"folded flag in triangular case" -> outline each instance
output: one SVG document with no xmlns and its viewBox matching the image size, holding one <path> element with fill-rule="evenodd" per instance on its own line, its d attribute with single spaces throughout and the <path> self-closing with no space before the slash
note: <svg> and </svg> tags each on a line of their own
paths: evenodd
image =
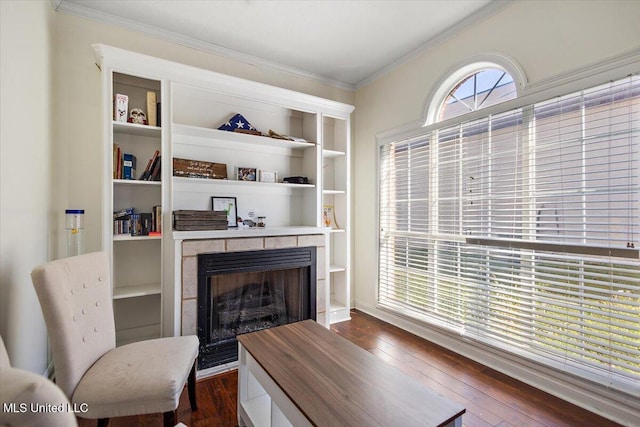
<svg viewBox="0 0 640 427">
<path fill-rule="evenodd" d="M 245 117 L 244 118 L 240 113 L 236 114 L 229 120 L 217 129 L 222 130 L 236 132 L 243 132 L 255 134 L 261 133 L 255 129 L 249 122 Z"/>
</svg>

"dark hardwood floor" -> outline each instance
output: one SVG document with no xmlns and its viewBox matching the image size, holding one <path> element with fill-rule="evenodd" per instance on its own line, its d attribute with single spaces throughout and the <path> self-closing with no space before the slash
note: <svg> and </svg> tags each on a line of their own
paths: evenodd
<svg viewBox="0 0 640 427">
<path fill-rule="evenodd" d="M 518 426 L 561 426 L 598 427 L 619 426 L 617 424 L 513 379 L 426 341 L 418 337 L 358 311 L 353 311 L 351 321 L 333 325 L 332 330 L 405 372 L 439 393 L 459 402 L 467 408 L 463 418 L 463 426 L 470 427 L 497 426 L 501 427 Z M 177 419 L 190 427 L 207 426 L 236 426 L 237 386 L 237 372 L 233 371 L 199 381 L 197 385 L 198 411 L 191 413 L 186 391 L 182 394 Z M 113 418 L 108 426 L 162 426 L 162 414 L 144 416 Z M 80 427 L 96 425 L 88 420 L 80 420 Z"/>
</svg>

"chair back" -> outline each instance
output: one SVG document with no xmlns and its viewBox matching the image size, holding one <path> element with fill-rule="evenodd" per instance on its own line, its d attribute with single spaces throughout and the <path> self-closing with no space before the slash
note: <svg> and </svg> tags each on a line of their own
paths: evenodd
<svg viewBox="0 0 640 427">
<path fill-rule="evenodd" d="M 7 368 L 11 367 L 9 357 L 5 346 L 2 338 L 0 335 L 0 369 Z"/>
<path fill-rule="evenodd" d="M 32 272 L 31 276 L 42 310 L 47 328 L 54 364 L 57 383 L 70 400 L 78 383 L 87 370 L 103 355 L 115 347 L 115 330 L 108 256 L 103 252 L 95 252 L 87 254 L 53 261 L 35 268 Z"/>
</svg>

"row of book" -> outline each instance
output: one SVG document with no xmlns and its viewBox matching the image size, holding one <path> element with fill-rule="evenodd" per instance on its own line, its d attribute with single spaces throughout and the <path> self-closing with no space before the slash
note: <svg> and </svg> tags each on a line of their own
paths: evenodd
<svg viewBox="0 0 640 427">
<path fill-rule="evenodd" d="M 157 205 L 152 208 L 152 212 L 147 212 L 137 213 L 134 208 L 126 208 L 114 212 L 113 219 L 113 235 L 148 236 L 161 235 L 162 229 L 161 219 L 162 215 L 161 206 Z"/>
<path fill-rule="evenodd" d="M 160 181 L 161 167 L 161 158 L 159 150 L 155 150 L 154 154 L 149 160 L 145 169 L 137 178 L 137 174 L 136 170 L 137 162 L 136 156 L 130 153 L 124 153 L 116 142 L 113 149 L 113 178 L 116 179 L 133 180 Z"/>
<path fill-rule="evenodd" d="M 173 212 L 174 228 L 177 231 L 217 230 L 226 230 L 228 227 L 227 211 L 199 210 L 177 210 Z"/>
</svg>

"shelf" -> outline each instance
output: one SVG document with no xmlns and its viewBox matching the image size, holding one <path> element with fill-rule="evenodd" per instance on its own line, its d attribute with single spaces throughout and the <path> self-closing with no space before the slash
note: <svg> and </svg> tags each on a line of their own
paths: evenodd
<svg viewBox="0 0 640 427">
<path fill-rule="evenodd" d="M 146 185 L 155 186 L 159 186 L 161 185 L 161 181 L 153 181 L 135 180 L 117 179 L 113 179 L 113 184 L 116 185 L 130 185 L 135 186 L 139 185 L 143 186 Z"/>
<path fill-rule="evenodd" d="M 260 396 L 243 402 L 241 404 L 249 419 L 253 421 L 255 427 L 264 426 L 270 426 L 271 414 L 271 408 L 272 404 L 270 396 L 267 393 Z"/>
<path fill-rule="evenodd" d="M 285 236 L 294 235 L 308 235 L 312 234 L 325 233 L 327 229 L 325 228 L 309 226 L 292 226 L 288 227 L 259 227 L 247 228 L 241 227 L 224 230 L 196 231 L 173 231 L 173 240 L 200 239 L 234 238 L 255 237 Z"/>
<path fill-rule="evenodd" d="M 183 177 L 175 177 L 174 175 L 173 180 L 174 184 L 183 185 L 228 185 L 232 186 L 236 185 L 243 186 L 257 186 L 261 188 L 271 187 L 278 188 L 303 189 L 311 189 L 315 188 L 315 184 L 275 183 L 271 183 L 255 181 L 243 181 L 224 179 L 191 178 Z"/>
<path fill-rule="evenodd" d="M 348 320 L 350 319 L 350 311 L 349 307 L 348 307 L 343 304 L 338 303 L 334 301 L 331 301 L 330 310 L 330 320 L 331 324 L 332 324 Z"/>
<path fill-rule="evenodd" d="M 154 240 L 158 240 L 162 238 L 162 235 L 144 236 L 132 236 L 128 234 L 123 234 L 121 235 L 113 235 L 113 240 L 114 242 L 123 241 L 135 241 Z"/>
<path fill-rule="evenodd" d="M 159 338 L 161 337 L 161 325 L 157 322 L 156 324 L 146 325 L 120 330 L 116 330 L 116 346 L 120 346 L 136 342 Z"/>
<path fill-rule="evenodd" d="M 139 136 L 156 137 L 161 137 L 161 127 L 144 125 L 136 124 L 125 122 L 119 122 L 113 121 L 113 129 L 114 133 L 122 133 Z"/>
<path fill-rule="evenodd" d="M 342 157 L 346 156 L 346 153 L 341 151 L 337 151 L 333 150 L 324 149 L 323 148 L 322 153 L 323 158 L 328 159 Z"/>
<path fill-rule="evenodd" d="M 114 287 L 113 292 L 113 300 L 121 299 L 138 297 L 152 295 L 156 295 L 161 293 L 161 287 L 159 283 L 155 284 L 141 285 L 134 286 Z"/>
<path fill-rule="evenodd" d="M 331 233 L 345 233 L 345 230 L 341 228 L 331 228 Z"/>
<path fill-rule="evenodd" d="M 329 271 L 331 273 L 342 272 L 346 271 L 346 267 L 340 265 L 336 265 L 332 264 L 331 266 L 330 264 Z"/>
<path fill-rule="evenodd" d="M 174 124 L 172 128 L 172 133 L 176 136 L 192 137 L 188 142 L 179 142 L 183 144 L 202 145 L 209 147 L 215 146 L 216 142 L 224 144 L 224 148 L 228 148 L 230 143 L 239 143 L 250 144 L 256 146 L 262 146 L 283 148 L 295 150 L 305 150 L 309 148 L 316 147 L 316 144 L 311 142 L 301 142 L 277 139 L 266 136 L 261 136 L 242 133 L 218 130 L 186 125 Z"/>
</svg>

